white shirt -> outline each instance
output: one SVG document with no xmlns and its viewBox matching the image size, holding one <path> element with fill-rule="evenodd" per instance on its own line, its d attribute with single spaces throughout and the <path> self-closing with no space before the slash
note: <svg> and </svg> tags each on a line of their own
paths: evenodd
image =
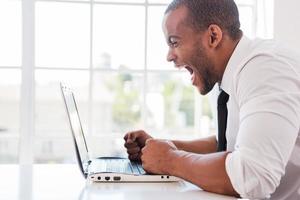
<svg viewBox="0 0 300 200">
<path fill-rule="evenodd" d="M 227 150 L 233 152 L 227 155 L 226 164 L 226 171 L 234 188 L 243 198 L 258 199 L 269 198 L 274 199 L 300 199 L 300 138 L 299 134 L 300 126 L 300 56 L 295 55 L 286 49 L 270 40 L 250 40 L 246 37 L 242 37 L 228 63 L 224 73 L 220 87 L 230 96 L 227 104 L 228 110 L 228 115 L 226 135 L 227 141 Z"/>
</svg>

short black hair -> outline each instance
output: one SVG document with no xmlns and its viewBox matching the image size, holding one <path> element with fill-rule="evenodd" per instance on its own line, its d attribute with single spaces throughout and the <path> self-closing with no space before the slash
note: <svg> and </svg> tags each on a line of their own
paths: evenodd
<svg viewBox="0 0 300 200">
<path fill-rule="evenodd" d="M 186 7 L 188 10 L 188 15 L 186 20 L 185 18 L 185 23 L 190 24 L 197 30 L 202 31 L 208 28 L 210 24 L 215 24 L 219 26 L 224 30 L 227 31 L 228 35 L 234 40 L 240 38 L 241 32 L 240 27 L 239 14 L 237 6 L 233 0 L 173 0 L 168 6 L 164 14 L 170 13 L 168 12 L 173 11 L 182 6 Z"/>
</svg>

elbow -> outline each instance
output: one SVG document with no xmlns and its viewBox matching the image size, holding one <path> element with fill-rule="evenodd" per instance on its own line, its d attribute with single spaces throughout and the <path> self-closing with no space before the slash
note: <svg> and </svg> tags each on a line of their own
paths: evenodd
<svg viewBox="0 0 300 200">
<path fill-rule="evenodd" d="M 284 172 L 281 172 L 281 170 L 272 170 L 268 169 L 261 163 L 257 163 L 254 161 L 250 161 L 245 159 L 237 158 L 233 161 L 232 157 L 227 160 L 226 169 L 231 182 L 233 187 L 238 194 L 243 198 L 254 199 L 260 199 L 269 198 L 273 192 L 274 193 L 276 189 L 280 183 L 280 180 Z M 230 159 L 232 159 L 233 163 L 230 163 Z"/>
<path fill-rule="evenodd" d="M 266 174 L 256 174 L 258 175 L 251 177 L 253 178 L 248 178 L 248 180 L 245 180 L 245 185 L 243 189 L 242 187 L 242 192 L 241 197 L 245 198 L 254 199 L 261 199 L 270 198 L 271 194 L 274 193 L 274 192 L 278 186 L 280 181 L 273 177 L 273 175 L 268 172 L 264 173 Z"/>
</svg>

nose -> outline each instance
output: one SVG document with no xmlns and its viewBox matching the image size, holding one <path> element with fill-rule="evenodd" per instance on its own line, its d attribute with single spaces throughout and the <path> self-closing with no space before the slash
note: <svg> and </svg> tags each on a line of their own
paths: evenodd
<svg viewBox="0 0 300 200">
<path fill-rule="evenodd" d="M 175 62 L 176 58 L 176 54 L 174 53 L 173 49 L 169 48 L 167 56 L 167 61 L 170 62 Z"/>
</svg>

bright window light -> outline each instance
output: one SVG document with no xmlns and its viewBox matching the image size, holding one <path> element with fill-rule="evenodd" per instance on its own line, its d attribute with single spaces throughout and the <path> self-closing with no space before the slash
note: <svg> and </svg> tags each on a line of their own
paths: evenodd
<svg viewBox="0 0 300 200">
<path fill-rule="evenodd" d="M 172 64 L 165 61 L 168 49 L 162 30 L 162 21 L 165 9 L 170 0 L 69 0 L 60 1 L 44 0 L 38 1 L 0 0 L 0 111 L 0 163 L 16 163 L 19 159 L 19 149 L 31 149 L 34 155 L 20 154 L 22 158 L 27 156 L 39 163 L 68 163 L 76 161 L 68 121 L 58 83 L 62 81 L 74 89 L 81 120 L 91 152 L 95 155 L 125 155 L 122 136 L 127 132 L 134 129 L 144 129 L 153 135 L 162 138 L 192 139 L 207 136 L 215 133 L 215 125 L 209 97 L 202 97 L 190 82 L 190 74 L 184 70 L 176 70 Z M 273 31 L 273 0 L 236 0 L 240 14 L 241 28 L 247 37 L 273 38 Z M 19 134 L 24 132 L 33 138 L 32 145 Z M 19 121 L 22 116 L 32 116 L 28 121 Z M 30 130 L 23 127 L 25 122 L 33 124 Z M 27 38 L 23 44 L 26 52 L 22 52 L 22 38 Z M 28 108 L 30 102 L 35 106 Z"/>
</svg>

